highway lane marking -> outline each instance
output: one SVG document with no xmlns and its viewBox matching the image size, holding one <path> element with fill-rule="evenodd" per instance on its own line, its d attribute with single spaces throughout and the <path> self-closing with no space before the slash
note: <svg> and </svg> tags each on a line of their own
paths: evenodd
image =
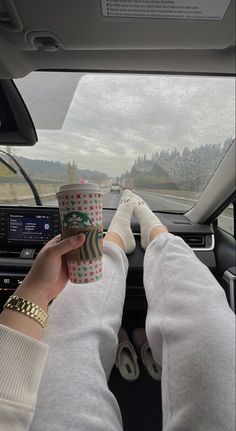
<svg viewBox="0 0 236 431">
<path fill-rule="evenodd" d="M 181 205 L 182 209 L 189 209 L 189 205 L 185 204 L 187 203 L 173 201 L 169 200 L 172 198 L 168 199 L 161 196 L 163 195 L 158 194 L 154 194 L 147 192 L 141 192 L 140 190 L 140 195 L 142 195 L 142 194 L 147 196 L 147 200 L 149 197 L 153 198 L 155 197 L 157 201 L 160 199 L 165 202 L 178 205 Z"/>
</svg>

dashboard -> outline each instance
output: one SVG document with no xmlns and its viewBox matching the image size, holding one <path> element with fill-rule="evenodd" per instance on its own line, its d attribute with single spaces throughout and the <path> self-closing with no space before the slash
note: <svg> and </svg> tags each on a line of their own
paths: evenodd
<svg viewBox="0 0 236 431">
<path fill-rule="evenodd" d="M 0 206 L 0 307 L 3 305 L 7 297 L 14 291 L 24 278 L 32 265 L 37 254 L 40 250 L 51 238 L 60 233 L 60 226 L 59 211 L 57 207 L 49 207 L 9 206 Z M 198 224 L 190 222 L 184 215 L 171 213 L 159 213 L 158 211 L 157 215 L 170 232 L 183 238 L 186 243 L 192 248 L 200 260 L 214 273 L 216 266 L 214 251 L 215 242 L 213 229 L 211 225 Z M 129 270 L 127 280 L 127 293 L 130 295 L 139 295 L 144 296 L 143 281 L 143 262 L 144 252 L 141 247 L 139 225 L 136 219 L 133 217 L 131 222 L 136 242 L 136 247 L 135 252 L 128 256 L 129 262 Z M 103 209 L 103 220 L 104 234 L 107 230 L 116 209 Z"/>
</svg>

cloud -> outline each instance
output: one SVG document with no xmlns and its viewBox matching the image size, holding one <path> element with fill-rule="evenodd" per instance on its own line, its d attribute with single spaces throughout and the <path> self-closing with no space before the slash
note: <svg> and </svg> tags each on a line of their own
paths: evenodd
<svg viewBox="0 0 236 431">
<path fill-rule="evenodd" d="M 192 148 L 205 144 L 222 142 L 235 134 L 235 99 L 234 82 L 233 78 L 180 76 L 103 74 L 88 74 L 81 78 L 61 130 L 38 130 L 39 142 L 35 147 L 18 149 L 17 153 L 28 157 L 52 160 L 68 161 L 75 160 L 81 168 L 97 169 L 106 172 L 113 177 L 131 168 L 137 156 L 145 153 L 149 154 L 158 150 L 175 148 L 182 150 L 185 146 Z"/>
</svg>

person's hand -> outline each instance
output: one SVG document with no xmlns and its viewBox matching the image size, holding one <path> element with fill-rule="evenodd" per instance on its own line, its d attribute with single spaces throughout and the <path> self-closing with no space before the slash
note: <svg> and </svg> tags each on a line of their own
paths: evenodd
<svg viewBox="0 0 236 431">
<path fill-rule="evenodd" d="M 47 306 L 49 302 L 57 296 L 64 288 L 69 279 L 66 261 L 64 255 L 69 252 L 82 246 L 85 240 L 85 235 L 80 234 L 61 240 L 61 235 L 56 236 L 43 247 L 37 256 L 31 269 L 24 280 L 15 292 L 15 295 L 23 297 L 27 299 L 36 298 L 34 302 L 38 304 L 40 299 L 41 305 Z"/>
</svg>

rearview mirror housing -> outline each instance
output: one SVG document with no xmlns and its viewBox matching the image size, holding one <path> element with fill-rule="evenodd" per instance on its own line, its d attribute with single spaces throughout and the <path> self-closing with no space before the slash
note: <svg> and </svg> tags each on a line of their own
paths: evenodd
<svg viewBox="0 0 236 431">
<path fill-rule="evenodd" d="M 37 134 L 31 117 L 25 104 L 17 88 L 12 80 L 0 80 L 0 145 L 17 146 L 33 146 L 38 140 Z"/>
</svg>

